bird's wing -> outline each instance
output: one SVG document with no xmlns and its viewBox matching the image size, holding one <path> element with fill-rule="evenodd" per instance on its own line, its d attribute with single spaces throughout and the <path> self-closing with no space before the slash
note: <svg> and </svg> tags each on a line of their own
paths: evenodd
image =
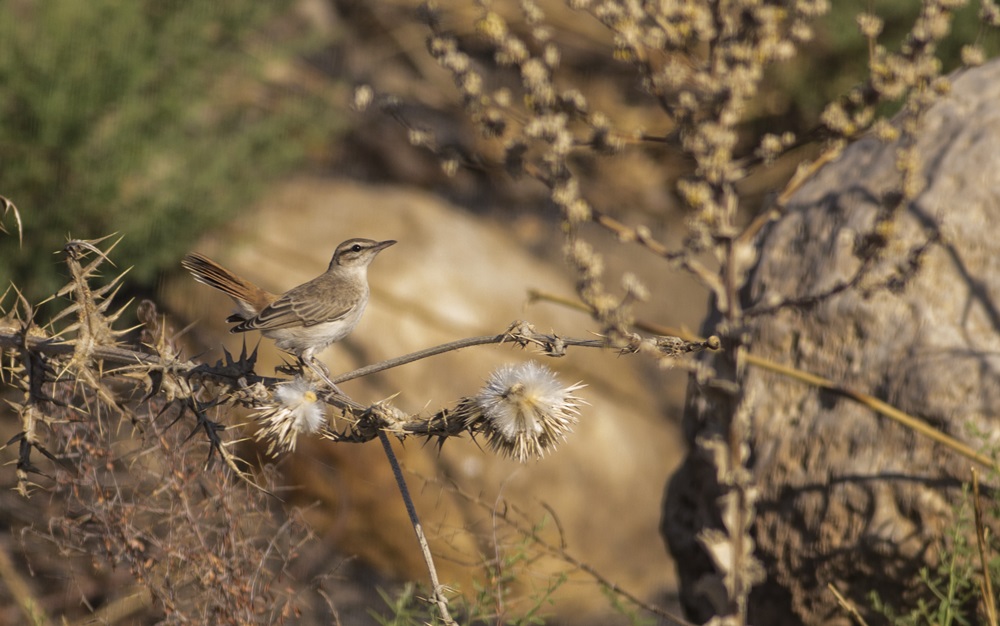
<svg viewBox="0 0 1000 626">
<path fill-rule="evenodd" d="M 325 298 L 297 298 L 294 290 L 279 298 L 254 317 L 243 322 L 232 329 L 235 332 L 243 332 L 251 330 L 270 330 L 297 327 L 308 327 L 323 323 L 336 321 L 347 316 L 356 305 L 339 302 L 333 302 Z"/>
</svg>

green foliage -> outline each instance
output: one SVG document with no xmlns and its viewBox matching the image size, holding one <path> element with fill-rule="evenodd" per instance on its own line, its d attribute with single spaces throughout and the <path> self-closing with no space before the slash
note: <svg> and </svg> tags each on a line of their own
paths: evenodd
<svg viewBox="0 0 1000 626">
<path fill-rule="evenodd" d="M 815 40 L 801 50 L 794 60 L 771 69 L 768 79 L 772 88 L 768 94 L 769 101 L 765 108 L 771 113 L 762 129 L 767 132 L 774 132 L 775 124 L 800 132 L 810 128 L 828 103 L 844 96 L 853 86 L 862 82 L 868 75 L 869 69 L 864 61 L 869 55 L 869 43 L 859 30 L 856 16 L 865 11 L 875 14 L 884 21 L 884 28 L 876 43 L 892 50 L 898 50 L 901 43 L 910 32 L 921 7 L 921 2 L 873 2 L 869 0 L 840 0 L 830 3 L 830 12 L 815 22 Z M 993 31 L 984 28 L 978 14 L 979 2 L 969 2 L 955 10 L 950 36 L 944 39 L 936 52 L 944 74 L 961 67 L 961 48 L 966 45 L 979 45 L 988 59 L 1000 53 L 1000 40 Z M 890 113 L 899 107 L 897 102 L 894 106 L 884 105 L 882 113 Z"/>
<path fill-rule="evenodd" d="M 971 512 L 971 493 L 965 488 L 963 503 L 955 511 L 955 521 L 942 552 L 940 564 L 933 572 L 924 567 L 920 572 L 921 582 L 927 591 L 927 599 L 919 600 L 916 606 L 901 608 L 895 605 L 894 600 L 881 598 L 876 594 L 872 594 L 872 607 L 892 624 L 899 626 L 966 626 L 978 623 L 976 607 L 981 596 L 980 582 L 983 574 L 980 570 L 980 559 L 976 545 L 970 543 L 968 537 L 973 536 L 975 524 Z M 993 559 L 988 574 L 992 580 L 1000 580 L 1000 561 Z M 990 515 L 995 517 L 1000 511 L 994 501 Z"/>
<path fill-rule="evenodd" d="M 486 563 L 484 567 L 485 580 L 473 582 L 474 592 L 470 597 L 460 595 L 453 599 L 451 608 L 462 624 L 505 624 L 511 626 L 545 625 L 545 610 L 553 605 L 553 594 L 568 580 L 565 571 L 541 576 L 542 586 L 525 588 L 526 582 L 536 580 L 530 569 L 539 556 L 531 536 L 522 536 L 520 540 L 500 551 L 500 560 Z M 390 609 L 391 617 L 373 616 L 384 626 L 411 626 L 440 623 L 434 607 L 428 600 L 430 593 L 417 594 L 412 584 L 407 584 L 395 598 L 381 590 L 380 594 Z M 539 533 L 545 525 L 543 520 L 534 527 L 534 532 Z"/>
<path fill-rule="evenodd" d="M 653 626 L 657 623 L 656 619 L 642 612 L 634 605 L 626 601 L 622 596 L 611 589 L 603 586 L 602 590 L 614 612 L 626 618 L 630 626 Z"/>
<path fill-rule="evenodd" d="M 290 5 L 289 0 L 267 3 L 142 0 L 122 3 L 114 0 L 48 0 L 44 2 L 6 2 L 0 6 L 0 190 L 20 208 L 29 248 L 19 249 L 8 239 L 0 249 L 0 285 L 14 280 L 35 301 L 62 284 L 51 251 L 61 248 L 68 233 L 81 239 L 116 232 L 127 234 L 118 255 L 135 268 L 130 279 L 149 282 L 163 265 L 173 261 L 201 233 L 250 201 L 263 183 L 300 161 L 312 143 L 322 140 L 336 127 L 337 119 L 319 99 L 267 83 L 261 76 L 263 63 L 293 51 L 263 37 L 262 27 Z M 267 59 L 256 58 L 254 43 L 266 51 Z"/>
<path fill-rule="evenodd" d="M 410 582 L 405 584 L 395 597 L 381 588 L 377 590 L 380 596 L 390 610 L 390 616 L 381 615 L 372 610 L 368 611 L 381 626 L 413 626 L 425 624 L 439 624 L 440 622 L 437 618 L 429 609 L 429 604 L 418 596 L 415 583 Z"/>
</svg>

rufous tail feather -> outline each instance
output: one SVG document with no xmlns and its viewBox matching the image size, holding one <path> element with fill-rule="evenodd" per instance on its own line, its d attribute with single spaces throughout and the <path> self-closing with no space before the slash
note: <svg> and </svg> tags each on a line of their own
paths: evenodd
<svg viewBox="0 0 1000 626">
<path fill-rule="evenodd" d="M 210 259 L 197 253 L 190 253 L 181 261 L 181 265 L 191 273 L 197 281 L 219 290 L 237 300 L 247 304 L 256 309 L 260 309 L 274 299 L 270 294 L 226 269 Z"/>
</svg>

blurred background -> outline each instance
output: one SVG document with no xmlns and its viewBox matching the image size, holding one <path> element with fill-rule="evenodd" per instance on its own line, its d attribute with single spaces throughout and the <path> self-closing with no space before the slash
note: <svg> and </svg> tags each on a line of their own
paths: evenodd
<svg viewBox="0 0 1000 626">
<path fill-rule="evenodd" d="M 462 156 L 472 156 L 486 144 L 464 121 L 451 79 L 426 52 L 427 28 L 418 20 L 418 1 L 278 0 L 263 7 L 234 0 L 203 4 L 181 1 L 135 3 L 7 0 L 0 4 L 0 115 L 0 188 L 24 211 L 26 246 L 0 248 L 0 280 L 15 282 L 36 301 L 62 283 L 52 254 L 69 236 L 90 238 L 117 232 L 127 234 L 118 253 L 134 268 L 130 281 L 149 289 L 199 237 L 258 206 L 270 186 L 294 173 L 421 187 L 451 201 L 469 213 L 503 221 L 509 231 L 539 248 L 546 239 L 536 221 L 548 219 L 546 193 L 531 182 L 509 180 L 503 171 L 471 166 L 446 177 L 436 157 L 408 147 L 407 129 L 389 116 L 354 114 L 350 108 L 354 86 L 366 84 L 399 97 L 408 124 L 435 130 L 442 145 Z M 885 21 L 883 40 L 890 48 L 907 31 L 918 9 L 916 2 L 839 1 L 817 24 L 814 44 L 768 78 L 768 87 L 749 119 L 748 138 L 760 130 L 804 132 L 813 127 L 823 106 L 864 77 L 867 42 L 856 32 L 855 15 L 871 6 Z M 563 75 L 624 126 L 664 132 L 667 121 L 626 63 L 613 61 L 611 37 L 595 20 L 556 1 L 541 2 L 562 51 Z M 588 194 L 599 208 L 662 228 L 678 215 L 671 184 L 686 165 L 679 156 L 652 144 L 596 166 Z M 475 41 L 472 25 L 481 12 L 475 2 L 440 2 L 444 25 L 469 43 L 469 52 L 489 63 L 489 51 Z M 947 70 L 957 65 L 960 45 L 981 40 L 974 4 L 960 9 L 954 35 L 940 53 Z M 524 27 L 515 2 L 500 2 L 493 8 Z M 770 179 L 747 191 L 763 193 L 778 186 Z M 979 41 L 992 53 L 994 41 Z"/>
<path fill-rule="evenodd" d="M 0 285 L 15 284 L 31 302 L 41 302 L 67 281 L 58 255 L 67 237 L 124 236 L 111 258 L 121 267 L 132 267 L 124 296 L 152 298 L 183 329 L 188 355 L 211 360 L 242 346 L 222 322 L 232 307 L 227 299 L 184 276 L 177 261 L 191 249 L 203 252 L 264 287 L 279 293 L 322 272 L 338 242 L 354 236 L 399 240 L 371 267 L 372 303 L 352 337 L 322 355 L 334 373 L 461 337 L 502 332 L 513 320 L 528 319 L 541 331 L 590 338 L 595 330 L 582 313 L 528 297 L 530 289 L 572 299 L 575 280 L 563 264 L 559 216 L 544 187 L 532 180 L 514 180 L 493 162 L 499 148 L 464 119 L 459 93 L 426 50 L 427 31 L 415 1 L 279 0 L 272 2 L 0 0 L 0 193 L 20 207 L 25 239 L 0 238 Z M 512 547 L 499 528 L 495 507 L 512 503 L 555 544 L 645 601 L 676 609 L 674 570 L 657 532 L 662 488 L 683 453 L 678 429 L 687 375 L 643 361 L 595 351 L 547 362 L 566 384 L 584 381 L 586 406 L 576 433 L 549 458 L 523 465 L 492 456 L 467 439 L 422 447 L 411 442 L 400 449 L 445 581 L 467 593 L 490 583 L 485 563 Z M 278 464 L 289 494 L 280 510 L 302 509 L 323 548 L 310 551 L 292 574 L 301 585 L 302 623 L 327 621 L 329 608 L 312 583 L 330 562 L 340 564 L 328 592 L 345 623 L 367 623 L 369 611 L 389 614 L 379 589 L 396 598 L 402 582 L 426 577 L 386 461 L 377 445 L 336 445 L 310 440 Z M 824 106 L 864 77 L 869 43 L 856 31 L 855 18 L 871 1 L 838 2 L 816 23 L 814 43 L 771 75 L 744 128 L 747 139 L 788 130 L 807 139 Z M 580 156 L 584 195 L 597 208 L 630 225 L 645 225 L 659 241 L 680 245 L 684 211 L 673 184 L 692 167 L 674 147 L 653 143 L 631 147 L 614 158 Z M 616 61 L 610 33 L 586 14 L 549 0 L 539 2 L 562 54 L 560 80 L 582 91 L 620 127 L 669 135 L 669 121 L 626 62 Z M 469 349 L 343 386 L 363 404 L 390 397 L 407 412 L 432 412 L 478 390 L 493 368 L 504 362 L 543 357 L 503 346 Z M 707 293 L 690 278 L 594 227 L 586 236 L 604 256 L 611 285 L 626 271 L 639 275 L 653 295 L 636 309 L 639 319 L 696 331 L 707 304 Z M 520 595 L 535 599 L 553 577 L 566 577 L 544 605 L 550 623 L 601 624 L 630 622 L 586 572 L 549 553 L 519 565 Z M 807 143 L 784 159 L 742 182 L 746 213 L 754 212 L 816 148 Z M 456 34 L 476 61 L 490 67 L 492 52 L 474 37 L 479 4 L 454 0 L 439 3 L 444 28 Z M 889 46 L 910 28 L 919 2 L 877 2 Z M 83 566 L 72 572 L 38 574 L 56 602 L 73 607 L 79 591 L 67 582 L 88 576 Z M 946 67 L 957 66 L 959 47 L 980 37 L 972 5 L 956 20 L 954 47 L 940 51 Z M 392 111 L 351 108 L 359 85 L 399 99 Z M 528 29 L 516 2 L 495 3 L 512 27 Z M 434 134 L 439 155 L 410 145 L 415 128 Z M 265 339 L 259 371 L 265 373 L 282 358 Z M 36 522 L 24 514 L 0 521 L 11 532 Z M 24 564 L 24 549 L 4 535 L 0 545 Z M 0 411 L 0 437 L 8 440 L 18 426 Z M 0 623 L 18 613 L 0 606 Z M 14 477 L 4 469 L 0 483 L 10 487 Z M 497 84 L 517 78 L 496 72 Z M 442 167 L 442 154 L 460 167 Z"/>
</svg>

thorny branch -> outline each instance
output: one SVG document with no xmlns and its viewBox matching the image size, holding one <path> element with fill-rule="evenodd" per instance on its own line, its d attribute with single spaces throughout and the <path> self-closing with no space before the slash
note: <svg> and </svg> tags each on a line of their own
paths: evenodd
<svg viewBox="0 0 1000 626">
<path fill-rule="evenodd" d="M 224 360 L 213 365 L 177 359 L 117 346 L 96 345 L 90 349 L 91 358 L 113 367 L 104 372 L 105 376 L 146 377 L 148 385 L 161 387 L 169 382 L 175 395 L 180 388 L 190 388 L 192 381 L 208 381 L 225 385 L 230 395 L 225 402 L 252 408 L 256 406 L 261 387 L 272 387 L 289 379 L 259 375 L 254 371 L 255 355 L 243 352 L 238 359 L 227 353 Z M 352 424 L 344 433 L 327 429 L 323 434 L 334 441 L 365 442 L 376 438 L 379 429 L 385 429 L 400 437 L 411 435 L 444 438 L 459 435 L 469 428 L 456 418 L 456 410 L 444 409 L 429 417 L 402 414 L 388 403 L 365 405 L 329 390 L 321 398 L 339 411 Z M 564 356 L 567 347 L 608 348 L 607 341 L 600 339 L 582 339 L 537 332 L 527 322 L 514 322 L 506 332 L 496 335 L 466 338 L 378 363 L 330 378 L 335 383 L 355 379 L 443 353 L 477 345 L 512 343 L 522 348 L 535 347 L 543 354 L 554 357 Z M 0 325 L 0 349 L 53 357 L 69 356 L 76 353 L 73 342 L 45 336 L 28 334 Z M 665 360 L 711 348 L 716 345 L 712 340 L 692 342 L 670 337 L 643 337 L 634 334 L 631 341 L 617 348 L 622 355 L 651 351 Z M 36 384 L 57 382 L 35 378 Z"/>
<path fill-rule="evenodd" d="M 8 214 L 12 215 L 17 227 L 19 245 L 23 245 L 23 227 L 20 214 L 14 203 L 4 196 L 0 196 L 0 221 L 0 232 L 5 233 L 9 232 L 2 222 L 6 218 Z"/>
<path fill-rule="evenodd" d="M 144 326 L 144 350 L 132 350 L 119 342 L 125 331 L 113 328 L 126 307 L 109 312 L 123 275 L 119 274 L 100 287 L 90 286 L 100 266 L 109 262 L 106 251 L 97 246 L 102 240 L 87 241 L 73 240 L 63 250 L 73 280 L 57 294 L 73 299 L 44 329 L 33 322 L 33 308 L 19 295 L 0 320 L 0 352 L 9 361 L 3 372 L 23 388 L 23 401 L 15 405 L 22 418 L 22 432 L 10 442 L 23 446 L 18 465 L 21 489 L 28 492 L 27 473 L 37 471 L 29 459 L 32 449 L 54 459 L 35 434 L 38 422 L 46 422 L 45 404 L 55 402 L 56 390 L 64 387 L 72 393 L 92 392 L 99 401 L 93 408 L 109 407 L 121 416 L 127 413 L 108 383 L 113 380 L 131 380 L 147 387 L 143 401 L 159 396 L 178 409 L 174 424 L 186 414 L 195 416 L 197 430 L 201 430 L 229 467 L 240 473 L 240 465 L 219 436 L 225 427 L 209 418 L 207 411 L 215 407 L 240 406 L 274 412 L 274 391 L 290 379 L 261 376 L 255 371 L 256 355 L 245 350 L 237 357 L 225 352 L 224 359 L 213 365 L 183 359 L 150 302 L 141 303 L 138 311 Z M 386 401 L 366 406 L 332 390 L 318 387 L 311 391 L 308 383 L 303 393 L 313 393 L 338 410 L 348 425 L 339 432 L 324 422 L 322 435 L 334 441 L 364 442 L 376 438 L 383 430 L 401 438 L 411 435 L 443 439 L 483 428 L 482 410 L 469 397 L 428 417 L 404 414 Z M 649 353 L 666 362 L 679 362 L 682 356 L 714 346 L 711 342 L 692 342 L 674 337 L 644 337 L 632 332 L 621 338 L 578 339 L 538 332 L 527 322 L 515 322 L 502 334 L 464 339 L 393 359 L 336 377 L 337 383 L 447 352 L 475 345 L 511 343 L 522 348 L 534 347 L 547 356 L 562 357 L 569 347 L 613 348 L 624 354 Z M 294 446 L 295 431 L 284 426 L 275 432 L 283 433 L 288 448 Z M 291 370 L 300 380 L 306 375 L 301 367 Z M 59 321 L 73 320 L 59 329 Z"/>
<path fill-rule="evenodd" d="M 129 386 L 146 386 L 140 404 L 156 398 L 162 403 L 161 415 L 174 405 L 178 410 L 168 428 L 190 413 L 196 419 L 190 437 L 199 432 L 209 444 L 209 460 L 217 453 L 228 467 L 251 484 L 222 434 L 228 428 L 208 415 L 213 408 L 239 406 L 258 409 L 268 416 L 310 414 L 318 397 L 339 410 L 349 425 L 339 433 L 324 422 L 321 434 L 329 440 L 361 442 L 379 437 L 390 461 L 430 573 L 436 605 L 444 622 L 454 624 L 415 510 L 387 436 L 447 437 L 487 431 L 491 447 L 524 460 L 525 454 L 544 454 L 574 421 L 579 399 L 571 394 L 579 385 L 558 389 L 551 374 L 542 366 L 529 367 L 517 375 L 507 371 L 487 386 L 490 404 L 476 398 L 461 398 L 453 409 L 443 409 L 431 417 L 406 415 L 385 401 L 365 406 L 333 389 L 323 389 L 314 381 L 305 381 L 306 367 L 284 368 L 297 376 L 292 380 L 256 374 L 256 352 L 227 353 L 214 365 L 183 359 L 153 303 L 145 301 L 138 307 L 144 350 L 131 349 L 121 343 L 125 331 L 114 328 L 126 307 L 109 312 L 124 273 L 116 275 L 100 288 L 90 285 L 102 265 L 110 262 L 106 251 L 97 246 L 103 240 L 71 240 L 63 249 L 72 280 L 56 297 L 70 296 L 70 303 L 43 328 L 34 323 L 34 310 L 19 293 L 0 319 L 0 357 L 4 378 L 22 390 L 23 401 L 13 404 L 21 416 L 22 431 L 7 443 L 20 445 L 17 468 L 19 492 L 28 496 L 33 485 L 27 480 L 30 473 L 42 474 L 30 459 L 33 450 L 59 464 L 59 451 L 49 451 L 37 434 L 40 423 L 54 428 L 48 405 L 79 408 L 79 420 L 90 420 L 103 429 L 102 407 L 112 408 L 120 416 L 128 416 L 139 430 L 146 428 L 125 399 Z M 538 332 L 527 322 L 515 322 L 504 333 L 460 340 L 390 360 L 336 378 L 340 382 L 473 345 L 512 343 L 522 348 L 534 347 L 550 357 L 564 356 L 569 347 L 614 348 L 623 354 L 650 352 L 667 362 L 712 346 L 709 342 L 691 342 L 669 337 L 643 337 L 632 332 L 622 340 L 569 338 Z M 543 422 L 540 435 L 499 443 L 490 423 L 525 404 L 542 402 L 552 404 L 533 409 Z M 262 430 L 283 433 L 280 447 L 293 448 L 297 429 L 286 424 Z M 281 389 L 294 389 L 299 385 L 294 408 L 282 408 Z M 73 402 L 64 402 L 60 397 L 74 397 Z M 532 385 L 545 390 L 541 395 Z"/>
</svg>

